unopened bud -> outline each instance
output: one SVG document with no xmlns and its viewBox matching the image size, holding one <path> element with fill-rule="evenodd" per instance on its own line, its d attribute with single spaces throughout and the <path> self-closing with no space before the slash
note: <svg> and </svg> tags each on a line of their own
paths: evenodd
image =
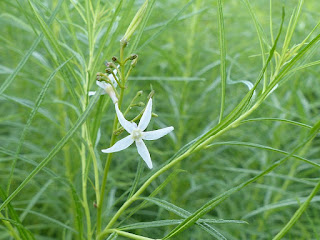
<svg viewBox="0 0 320 240">
<path fill-rule="evenodd" d="M 155 92 L 153 89 L 149 94 L 148 97 L 148 99 L 152 98 L 154 96 Z"/>
<path fill-rule="evenodd" d="M 112 59 L 112 61 L 118 63 L 119 62 L 117 57 L 113 56 Z"/>
<path fill-rule="evenodd" d="M 132 54 L 129 58 L 129 60 L 133 60 L 137 58 L 139 56 L 136 54 Z"/>
<path fill-rule="evenodd" d="M 141 102 L 140 102 L 136 104 L 140 107 L 146 106 L 145 105 L 145 103 Z"/>
<path fill-rule="evenodd" d="M 99 72 L 96 74 L 96 80 L 100 81 L 102 79 L 103 73 Z"/>
<path fill-rule="evenodd" d="M 112 73 L 112 69 L 110 68 L 106 68 L 105 71 L 106 73 L 111 74 Z"/>
<path fill-rule="evenodd" d="M 129 43 L 130 39 L 135 31 L 139 26 L 144 16 L 147 9 L 148 4 L 148 0 L 146 0 L 139 10 L 138 11 L 133 19 L 130 24 L 125 34 L 121 40 L 120 41 L 123 47 L 125 47 L 127 43 L 128 41 Z"/>
<path fill-rule="evenodd" d="M 105 62 L 105 66 L 108 68 L 116 68 L 116 65 L 112 62 Z"/>
<path fill-rule="evenodd" d="M 131 63 L 132 68 L 134 68 L 136 65 L 138 61 L 138 57 L 134 59 Z"/>
<path fill-rule="evenodd" d="M 114 104 L 118 102 L 118 98 L 117 98 L 112 86 L 109 84 L 108 85 L 105 90 L 112 100 Z"/>
</svg>

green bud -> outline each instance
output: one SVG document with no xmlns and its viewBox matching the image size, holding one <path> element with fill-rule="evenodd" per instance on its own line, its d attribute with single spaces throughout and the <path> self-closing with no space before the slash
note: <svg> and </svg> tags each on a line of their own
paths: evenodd
<svg viewBox="0 0 320 240">
<path fill-rule="evenodd" d="M 133 60 L 139 57 L 138 56 L 137 54 L 132 54 L 129 58 L 129 60 Z"/>
<path fill-rule="evenodd" d="M 96 80 L 99 80 L 100 82 L 101 78 L 101 77 L 103 73 L 99 72 L 96 74 Z"/>
<path fill-rule="evenodd" d="M 138 61 L 138 57 L 134 59 L 131 63 L 132 68 L 134 68 L 136 65 Z"/>
<path fill-rule="evenodd" d="M 112 73 L 112 69 L 111 68 L 107 68 L 105 69 L 106 73 L 111 74 Z"/>
<path fill-rule="evenodd" d="M 119 63 L 118 58 L 114 56 L 112 58 L 113 63 L 114 62 Z"/>
<path fill-rule="evenodd" d="M 145 106 L 145 103 L 141 102 L 140 101 L 137 105 L 141 107 Z"/>
<path fill-rule="evenodd" d="M 110 68 L 115 69 L 116 67 L 116 65 L 112 62 L 108 62 L 106 65 L 107 68 Z"/>
<path fill-rule="evenodd" d="M 131 22 L 125 34 L 121 40 L 120 41 L 122 46 L 125 47 L 130 40 L 133 34 L 139 26 L 145 14 L 148 4 L 148 0 L 146 0 L 142 6 L 140 8 Z"/>
<path fill-rule="evenodd" d="M 154 96 L 155 92 L 153 89 L 149 94 L 148 97 L 148 99 L 152 98 Z"/>
</svg>

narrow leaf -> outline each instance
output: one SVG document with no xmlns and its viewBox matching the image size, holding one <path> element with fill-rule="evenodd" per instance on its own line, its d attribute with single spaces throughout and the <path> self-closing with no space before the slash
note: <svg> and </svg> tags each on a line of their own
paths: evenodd
<svg viewBox="0 0 320 240">
<path fill-rule="evenodd" d="M 0 206 L 0 211 L 6 207 L 8 203 L 10 203 L 15 196 L 27 185 L 34 176 L 46 166 L 63 147 L 73 136 L 86 119 L 89 115 L 95 105 L 95 104 L 99 97 L 99 94 L 96 94 L 91 100 L 86 109 L 74 125 L 67 133 L 55 146 L 47 156 L 47 157 L 43 159 L 39 165 L 33 170 L 17 188 L 11 194 Z M 102 88 L 101 90 L 97 93 L 101 92 Z"/>
</svg>

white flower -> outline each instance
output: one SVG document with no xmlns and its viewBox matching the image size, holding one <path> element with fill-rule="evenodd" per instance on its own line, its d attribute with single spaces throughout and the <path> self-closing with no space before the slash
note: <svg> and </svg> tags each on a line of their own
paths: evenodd
<svg viewBox="0 0 320 240">
<path fill-rule="evenodd" d="M 116 103 L 118 100 L 111 84 L 107 83 L 103 81 L 96 81 L 96 84 L 101 88 L 105 90 L 100 94 L 103 95 L 108 94 L 114 103 Z M 114 87 L 117 87 L 117 83 L 113 75 L 113 74 L 109 74 L 108 77 L 112 83 Z M 96 91 L 89 91 L 88 95 L 91 96 L 96 94 Z M 114 69 L 113 73 L 114 73 L 115 76 L 117 73 L 117 69 Z"/>
<path fill-rule="evenodd" d="M 105 153 L 117 152 L 127 148 L 135 141 L 137 148 L 138 152 L 145 162 L 150 169 L 152 168 L 152 163 L 151 159 L 150 154 L 143 140 L 155 140 L 161 138 L 169 133 L 175 129 L 172 126 L 157 130 L 144 132 L 148 125 L 151 119 L 152 109 L 152 99 L 150 99 L 143 114 L 138 125 L 136 123 L 127 121 L 119 109 L 117 102 L 115 105 L 116 113 L 120 123 L 123 127 L 130 135 L 122 139 L 117 142 L 111 147 L 107 149 L 101 151 Z"/>
</svg>

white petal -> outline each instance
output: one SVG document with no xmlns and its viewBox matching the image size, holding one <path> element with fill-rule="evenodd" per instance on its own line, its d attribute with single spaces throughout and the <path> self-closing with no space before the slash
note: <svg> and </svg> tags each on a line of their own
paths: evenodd
<svg viewBox="0 0 320 240">
<path fill-rule="evenodd" d="M 96 93 L 96 91 L 89 91 L 88 95 L 91 96 L 95 95 Z"/>
<path fill-rule="evenodd" d="M 94 91 L 89 91 L 88 94 L 88 96 L 92 96 L 96 94 L 98 92 Z M 105 91 L 101 91 L 100 95 L 103 95 L 107 94 Z"/>
<path fill-rule="evenodd" d="M 109 74 L 108 76 L 111 82 L 113 83 L 114 87 L 117 87 L 117 83 L 113 75 L 113 74 Z M 117 69 L 114 69 L 113 71 L 114 75 L 118 74 L 117 73 Z"/>
<path fill-rule="evenodd" d="M 141 156 L 149 168 L 152 169 L 152 163 L 151 159 L 150 154 L 144 142 L 142 140 L 140 141 L 136 141 L 136 144 L 139 155 Z"/>
<path fill-rule="evenodd" d="M 140 121 L 138 126 L 140 130 L 144 131 L 147 127 L 151 119 L 152 109 L 152 98 L 150 98 L 143 114 Z"/>
<path fill-rule="evenodd" d="M 143 131 L 143 135 L 142 139 L 147 140 L 155 140 L 160 138 L 166 135 L 175 129 L 171 126 L 169 127 L 168 127 L 161 129 L 152 131 L 144 132 Z"/>
<path fill-rule="evenodd" d="M 131 135 L 128 136 L 122 139 L 117 142 L 111 147 L 107 149 L 103 149 L 102 152 L 104 153 L 108 153 L 117 152 L 122 150 L 125 149 L 131 145 L 134 141 L 131 136 Z"/>
<path fill-rule="evenodd" d="M 110 84 L 105 90 L 105 92 L 109 95 L 112 100 L 114 104 L 119 101 L 118 100 L 118 99 L 112 86 Z"/>
<path fill-rule="evenodd" d="M 136 128 L 136 124 L 134 123 L 132 123 L 125 119 L 121 111 L 119 109 L 118 104 L 116 101 L 115 107 L 117 116 L 119 121 L 122 126 L 127 132 L 131 134 L 134 129 Z"/>
<path fill-rule="evenodd" d="M 108 85 L 111 85 L 103 81 L 96 81 L 96 83 L 100 88 L 105 89 L 106 89 Z"/>
</svg>

